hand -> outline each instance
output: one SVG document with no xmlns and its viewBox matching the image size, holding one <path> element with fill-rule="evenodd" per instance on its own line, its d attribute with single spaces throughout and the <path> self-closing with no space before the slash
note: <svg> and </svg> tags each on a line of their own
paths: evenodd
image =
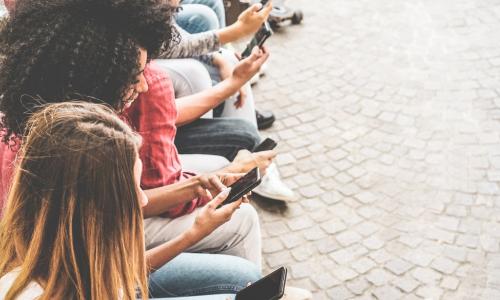
<svg viewBox="0 0 500 300">
<path fill-rule="evenodd" d="M 192 229 L 196 235 L 203 237 L 207 236 L 220 226 L 230 220 L 233 214 L 240 206 L 244 202 L 248 202 L 246 197 L 234 202 L 223 206 L 217 209 L 217 208 L 227 197 L 230 191 L 229 187 L 219 194 L 199 211 L 194 223 Z"/>
<path fill-rule="evenodd" d="M 269 53 L 266 47 L 260 48 L 256 46 L 252 51 L 250 56 L 240 61 L 235 67 L 232 74 L 231 78 L 237 81 L 237 83 L 241 86 L 250 80 L 254 75 L 258 73 L 262 65 L 269 57 Z"/>
<path fill-rule="evenodd" d="M 213 64 L 218 67 L 221 80 L 224 80 L 228 78 L 232 75 L 234 68 L 232 64 L 228 60 L 224 59 L 223 55 L 216 51 L 213 55 Z M 239 90 L 237 98 L 233 105 L 237 108 L 241 108 L 244 104 L 247 97 L 247 94 L 244 87 L 243 85 Z M 235 56 L 240 59 L 236 53 L 235 52 Z"/>
<path fill-rule="evenodd" d="M 264 175 L 267 169 L 277 154 L 276 151 L 272 150 L 258 152 L 252 153 L 247 150 L 240 150 L 235 158 L 231 164 L 235 165 L 235 167 L 245 173 L 258 166 L 262 176 Z"/>
<path fill-rule="evenodd" d="M 262 4 L 258 3 L 254 4 L 240 14 L 237 21 L 234 23 L 237 29 L 240 36 L 244 36 L 251 35 L 257 32 L 262 25 L 268 18 L 273 6 L 271 1 L 261 10 Z"/>
<path fill-rule="evenodd" d="M 240 178 L 245 174 L 243 173 L 210 173 L 208 174 L 203 174 L 195 176 L 197 183 L 195 190 L 195 197 L 212 199 L 212 195 L 216 195 L 220 193 Z"/>
</svg>

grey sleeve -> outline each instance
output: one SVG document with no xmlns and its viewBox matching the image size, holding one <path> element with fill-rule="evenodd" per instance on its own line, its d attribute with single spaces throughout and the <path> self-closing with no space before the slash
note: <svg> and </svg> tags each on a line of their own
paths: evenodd
<svg viewBox="0 0 500 300">
<path fill-rule="evenodd" d="M 190 34 L 182 29 L 177 25 L 175 25 L 181 36 L 180 41 L 178 44 L 172 46 L 164 52 L 160 54 L 159 58 L 167 59 L 184 58 L 190 58 L 202 56 L 207 55 L 212 52 L 219 50 L 220 46 L 220 42 L 217 35 L 215 31 L 211 31 L 194 34 Z"/>
</svg>

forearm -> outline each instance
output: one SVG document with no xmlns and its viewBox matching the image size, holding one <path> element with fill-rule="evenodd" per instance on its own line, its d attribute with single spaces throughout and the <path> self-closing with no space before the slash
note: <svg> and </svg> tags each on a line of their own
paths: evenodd
<svg viewBox="0 0 500 300">
<path fill-rule="evenodd" d="M 176 26 L 176 28 L 180 31 L 181 35 L 180 40 L 178 44 L 171 45 L 168 49 L 159 55 L 159 58 L 167 59 L 184 58 L 191 58 L 199 56 L 208 54 L 215 51 L 219 50 L 221 45 L 218 37 L 217 33 L 213 31 L 190 34 L 181 29 L 180 27 Z"/>
<path fill-rule="evenodd" d="M 159 215 L 165 212 L 169 209 L 185 203 L 196 198 L 196 188 L 198 187 L 197 176 L 184 181 L 153 189 L 145 190 L 145 192 L 148 198 L 148 204 L 143 209 L 144 218 L 147 218 Z"/>
<path fill-rule="evenodd" d="M 154 248 L 146 251 L 146 261 L 151 272 L 161 267 L 181 253 L 198 242 L 204 237 L 192 228 L 190 229 L 174 239 Z"/>
<path fill-rule="evenodd" d="M 182 126 L 198 119 L 207 112 L 216 107 L 225 100 L 236 93 L 244 83 L 240 80 L 230 77 L 209 89 L 192 95 L 176 99 L 176 102 L 178 114 L 176 122 L 176 126 Z"/>
<path fill-rule="evenodd" d="M 244 37 L 243 35 L 242 37 L 242 31 L 237 23 L 233 24 L 225 27 L 218 30 L 217 31 L 216 33 L 220 43 L 222 45 L 236 41 Z"/>
</svg>

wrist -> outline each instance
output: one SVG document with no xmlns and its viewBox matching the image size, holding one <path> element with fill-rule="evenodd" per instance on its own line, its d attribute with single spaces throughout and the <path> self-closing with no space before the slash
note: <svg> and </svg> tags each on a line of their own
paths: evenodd
<svg viewBox="0 0 500 300">
<path fill-rule="evenodd" d="M 184 234 L 184 239 L 190 243 L 192 245 L 196 244 L 197 243 L 206 236 L 200 228 L 195 221 L 195 222 Z"/>
</svg>

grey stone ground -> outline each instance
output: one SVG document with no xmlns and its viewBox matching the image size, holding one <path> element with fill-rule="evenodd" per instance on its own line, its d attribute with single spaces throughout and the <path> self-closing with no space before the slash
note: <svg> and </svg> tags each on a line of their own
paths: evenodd
<svg viewBox="0 0 500 300">
<path fill-rule="evenodd" d="M 265 271 L 284 264 L 289 266 L 289 284 L 306 287 L 313 291 L 316 299 L 500 299 L 500 57 L 500 1 L 480 0 L 289 0 L 289 4 L 303 9 L 306 16 L 303 26 L 288 27 L 268 41 L 273 55 L 267 77 L 255 88 L 260 109 L 273 109 L 279 119 L 274 127 L 264 133 L 277 139 L 280 144 L 278 162 L 284 178 L 301 196 L 301 200 L 291 204 L 285 215 L 262 211 Z"/>
</svg>

